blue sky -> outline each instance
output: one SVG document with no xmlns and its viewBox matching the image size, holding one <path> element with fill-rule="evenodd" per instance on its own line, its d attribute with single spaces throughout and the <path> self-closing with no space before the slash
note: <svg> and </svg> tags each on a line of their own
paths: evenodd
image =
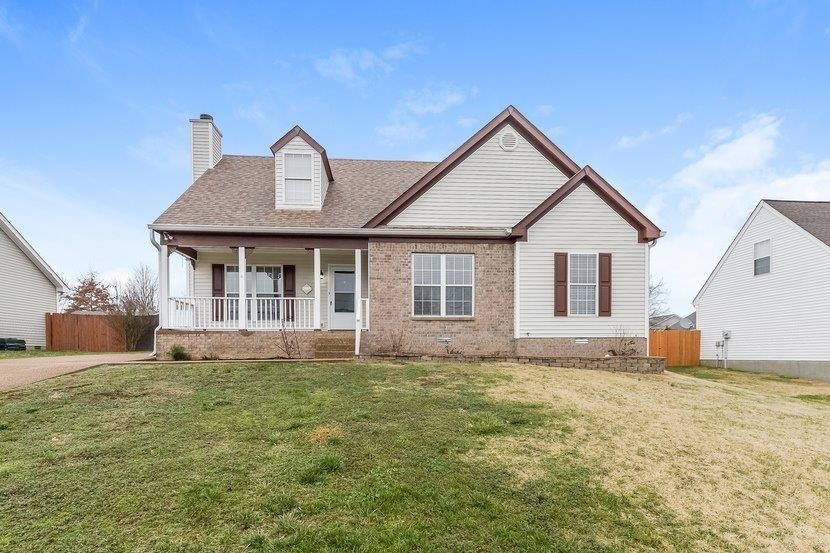
<svg viewBox="0 0 830 553">
<path fill-rule="evenodd" d="M 267 154 L 270 143 L 299 122 L 335 157 L 440 160 L 509 103 L 517 106 L 577 162 L 592 165 L 669 233 L 653 250 L 652 274 L 663 278 L 671 292 L 671 307 L 682 314 L 691 310 L 691 298 L 760 197 L 830 199 L 830 3 L 789 1 L 607 3 L 547 3 L 413 2 L 393 7 L 384 2 L 335 6 L 311 3 L 257 4 L 78 3 L 0 3 L 0 208 L 57 271 L 72 280 L 90 268 L 117 279 L 139 262 L 156 263 L 145 228 L 189 183 L 188 119 L 203 111 L 213 114 L 224 135 L 224 153 Z"/>
</svg>

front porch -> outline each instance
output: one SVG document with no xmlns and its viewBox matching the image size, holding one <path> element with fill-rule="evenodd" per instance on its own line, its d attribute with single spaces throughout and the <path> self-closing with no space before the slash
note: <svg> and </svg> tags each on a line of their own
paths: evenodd
<svg viewBox="0 0 830 553">
<path fill-rule="evenodd" d="M 288 330 L 292 331 L 367 330 L 370 324 L 369 313 L 368 257 L 364 248 L 287 247 L 198 244 L 176 243 L 163 237 L 159 252 L 160 330 L 197 332 L 219 331 L 270 332 Z M 170 256 L 173 252 L 188 258 L 186 295 L 170 295 Z M 359 353 L 360 331 L 354 334 L 354 352 Z"/>
</svg>

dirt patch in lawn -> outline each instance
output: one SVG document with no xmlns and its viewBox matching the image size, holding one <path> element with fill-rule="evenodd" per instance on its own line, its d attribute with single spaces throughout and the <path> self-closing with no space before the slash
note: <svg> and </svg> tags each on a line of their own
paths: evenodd
<svg viewBox="0 0 830 553">
<path fill-rule="evenodd" d="M 531 402 L 574 411 L 572 435 L 568 437 L 568 445 L 598 468 L 607 488 L 627 494 L 655 493 L 685 521 L 710 528 L 739 548 L 748 546 L 800 550 L 830 550 L 830 408 L 825 403 L 797 400 L 796 395 L 822 395 L 830 391 L 829 385 L 813 382 L 764 379 L 764 375 L 740 376 L 737 383 L 727 380 L 707 380 L 679 374 L 635 375 L 501 364 L 497 368 L 513 378 L 496 386 L 489 392 L 496 398 Z M 541 432 L 532 440 L 493 440 L 489 452 L 514 467 L 520 480 L 532 479 L 540 468 L 528 459 L 538 459 L 563 447 L 561 434 Z"/>
</svg>

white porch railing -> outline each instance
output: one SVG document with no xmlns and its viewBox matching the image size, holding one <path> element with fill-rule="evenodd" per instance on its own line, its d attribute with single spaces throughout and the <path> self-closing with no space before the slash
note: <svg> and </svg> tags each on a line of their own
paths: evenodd
<svg viewBox="0 0 830 553">
<path fill-rule="evenodd" d="M 167 328 L 189 330 L 196 329 L 221 330 L 239 329 L 239 298 L 231 297 L 169 297 Z M 310 330 L 314 328 L 314 298 L 246 298 L 247 321 L 245 326 L 251 330 L 277 330 L 281 329 Z"/>
</svg>

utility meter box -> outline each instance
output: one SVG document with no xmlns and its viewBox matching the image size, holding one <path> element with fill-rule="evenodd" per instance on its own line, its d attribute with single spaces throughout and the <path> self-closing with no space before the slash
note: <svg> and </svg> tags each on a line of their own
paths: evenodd
<svg viewBox="0 0 830 553">
<path fill-rule="evenodd" d="M 731 337 L 731 331 L 727 330 L 725 330 L 722 332 L 722 336 L 724 340 L 729 340 Z"/>
</svg>

